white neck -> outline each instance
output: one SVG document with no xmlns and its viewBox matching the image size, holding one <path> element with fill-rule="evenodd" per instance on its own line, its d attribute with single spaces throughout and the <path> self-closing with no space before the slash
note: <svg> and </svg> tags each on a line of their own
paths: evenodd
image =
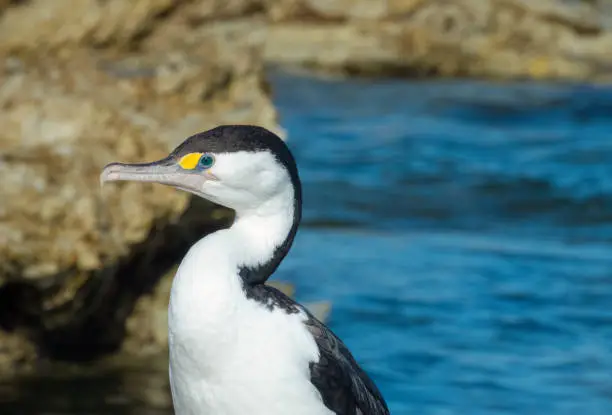
<svg viewBox="0 0 612 415">
<path fill-rule="evenodd" d="M 240 274 L 241 267 L 255 268 L 277 263 L 285 252 L 287 237 L 292 238 L 299 214 L 291 188 L 254 209 L 241 209 L 231 227 L 207 236 L 194 245 L 182 262 L 173 283 L 169 311 L 170 375 L 175 413 L 183 415 L 199 413 L 219 413 L 232 414 L 255 413 L 285 414 L 292 412 L 303 414 L 328 414 L 308 377 L 306 362 L 318 360 L 318 350 L 301 323 L 304 316 L 300 314 L 288 314 L 278 309 L 275 313 L 246 295 L 245 282 Z M 279 246 L 284 246 L 282 254 L 277 253 Z M 277 365 L 268 364 L 273 359 Z"/>
<path fill-rule="evenodd" d="M 273 257 L 277 248 L 284 242 L 292 228 L 294 220 L 293 188 L 288 186 L 288 192 L 283 192 L 256 208 L 237 212 L 236 219 L 230 228 L 218 231 L 203 238 L 191 248 L 181 263 L 173 282 L 169 308 L 171 331 L 180 331 L 183 327 L 189 332 L 204 330 L 214 332 L 220 329 L 236 310 L 237 304 L 246 299 L 242 280 L 239 274 L 241 267 L 256 268 L 269 262 Z"/>
<path fill-rule="evenodd" d="M 234 243 L 241 248 L 234 252 L 236 264 L 243 267 L 256 267 L 264 264 L 271 260 L 277 248 L 285 241 L 291 230 L 294 221 L 293 190 L 289 195 L 282 194 L 256 209 L 237 212 L 235 222 L 228 230 L 234 240 Z"/>
</svg>

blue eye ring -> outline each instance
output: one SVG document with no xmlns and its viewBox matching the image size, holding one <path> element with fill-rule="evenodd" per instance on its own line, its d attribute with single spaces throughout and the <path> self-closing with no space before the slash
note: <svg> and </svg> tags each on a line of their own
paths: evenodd
<svg viewBox="0 0 612 415">
<path fill-rule="evenodd" d="M 198 161 L 197 165 L 197 169 L 200 170 L 204 170 L 208 169 L 214 165 L 215 159 L 213 155 L 212 154 L 204 153 L 200 158 Z"/>
</svg>

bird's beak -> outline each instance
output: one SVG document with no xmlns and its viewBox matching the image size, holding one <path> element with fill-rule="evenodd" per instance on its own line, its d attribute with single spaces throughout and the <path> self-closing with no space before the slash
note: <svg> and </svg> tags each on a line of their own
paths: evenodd
<svg viewBox="0 0 612 415">
<path fill-rule="evenodd" d="M 106 165 L 102 171 L 100 178 L 101 184 L 111 181 L 134 181 L 153 182 L 167 184 L 172 184 L 175 180 L 175 176 L 179 171 L 179 167 L 170 156 L 161 160 L 149 163 L 135 164 L 116 163 L 116 162 Z"/>
<path fill-rule="evenodd" d="M 100 181 L 101 185 L 110 181 L 136 181 L 157 183 L 171 186 L 197 194 L 199 193 L 199 188 L 204 177 L 200 174 L 194 174 L 181 168 L 173 157 L 171 156 L 151 163 L 137 164 L 111 163 L 105 166 L 100 176 Z"/>
</svg>

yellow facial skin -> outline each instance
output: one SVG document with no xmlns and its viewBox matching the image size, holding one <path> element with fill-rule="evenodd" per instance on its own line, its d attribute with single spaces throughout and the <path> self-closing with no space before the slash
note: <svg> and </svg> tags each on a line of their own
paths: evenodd
<svg viewBox="0 0 612 415">
<path fill-rule="evenodd" d="M 181 168 L 188 170 L 194 170 L 197 165 L 199 160 L 202 155 L 202 153 L 191 153 L 182 157 L 178 163 L 179 164 Z"/>
</svg>

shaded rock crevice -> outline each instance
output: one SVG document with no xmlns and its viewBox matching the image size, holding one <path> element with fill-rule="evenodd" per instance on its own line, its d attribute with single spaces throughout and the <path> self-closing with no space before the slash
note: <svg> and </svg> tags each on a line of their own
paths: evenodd
<svg viewBox="0 0 612 415">
<path fill-rule="evenodd" d="M 107 354 L 117 352 L 125 340 L 126 330 L 125 322 L 132 313 L 137 302 L 144 295 L 152 293 L 163 276 L 183 257 L 190 246 L 205 235 L 228 225 L 231 220 L 231 213 L 217 210 L 223 217 L 206 224 L 201 217 L 211 217 L 212 207 L 206 202 L 194 199 L 177 224 L 157 224 L 146 239 L 130 249 L 130 254 L 116 263 L 93 274 L 71 299 L 70 309 L 45 310 L 40 314 L 37 329 L 33 334 L 35 343 L 39 346 L 40 355 L 55 360 L 81 361 L 95 359 Z"/>
<path fill-rule="evenodd" d="M 259 124 L 280 133 L 261 69 L 266 25 L 246 7 L 239 18 L 219 16 L 213 9 L 206 24 L 191 24 L 185 14 L 190 8 L 207 6 L 210 2 L 157 0 L 59 1 L 33 0 L 18 5 L 0 1 L 0 177 L 4 178 L 0 191 L 0 371 L 27 367 L 40 358 L 84 361 L 121 350 L 128 343 L 134 352 L 147 347 L 147 327 L 134 329 L 134 309 L 154 315 L 168 305 L 142 301 L 155 293 L 164 274 L 179 260 L 190 244 L 211 231 L 227 225 L 229 212 L 168 187 L 137 183 L 122 183 L 99 189 L 99 172 L 110 161 L 131 162 L 160 159 L 189 135 L 223 123 Z"/>
</svg>

